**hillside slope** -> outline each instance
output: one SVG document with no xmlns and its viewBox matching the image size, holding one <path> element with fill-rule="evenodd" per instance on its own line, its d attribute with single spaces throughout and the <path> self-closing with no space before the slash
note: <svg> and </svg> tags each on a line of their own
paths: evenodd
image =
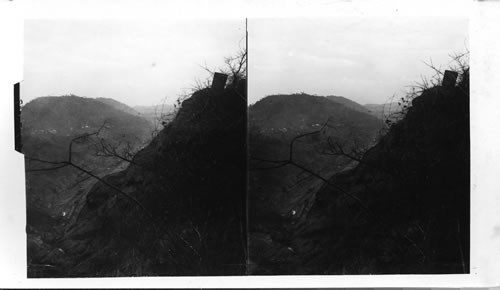
<svg viewBox="0 0 500 290">
<path fill-rule="evenodd" d="M 126 130 L 136 136 L 141 137 L 149 133 L 144 131 L 145 120 L 133 114 L 129 114 L 113 106 L 91 98 L 86 98 L 70 95 L 71 96 L 53 97 L 43 97 L 35 99 L 28 103 L 23 107 L 22 114 L 23 129 L 25 133 L 32 135 L 47 133 L 57 134 L 63 136 L 69 136 L 83 132 L 89 128 L 99 128 L 106 120 L 110 121 L 109 125 L 120 131 Z"/>
<path fill-rule="evenodd" d="M 53 170 L 43 170 L 54 166 L 32 160 L 37 159 L 53 161 L 63 161 L 68 159 L 69 145 L 72 139 L 83 134 L 97 131 L 106 122 L 106 127 L 99 136 L 107 144 L 114 144 L 120 153 L 123 149 L 138 150 L 150 135 L 151 125 L 145 120 L 139 117 L 125 113 L 110 106 L 93 99 L 74 96 L 46 97 L 35 99 L 24 106 L 22 112 L 22 129 L 23 151 L 25 155 L 27 212 L 28 258 L 29 265 L 38 264 L 39 254 L 44 252 L 61 232 L 64 226 L 78 209 L 82 206 L 82 201 L 89 188 L 96 180 L 70 166 Z M 116 158 L 98 156 L 91 140 L 74 144 L 72 158 L 75 163 L 99 176 L 109 174 L 117 170 L 123 169 L 123 161 Z"/>
<path fill-rule="evenodd" d="M 346 151 L 361 149 L 373 145 L 384 125 L 382 121 L 366 113 L 360 112 L 328 98 L 303 94 L 279 95 L 266 97 L 249 108 L 249 146 L 250 170 L 249 174 L 250 216 L 250 230 L 251 234 L 250 255 L 253 265 L 268 264 L 260 245 L 267 244 L 271 236 L 300 220 L 306 215 L 314 201 L 316 192 L 321 188 L 323 181 L 311 172 L 327 177 L 353 166 L 356 162 L 343 156 L 324 154 L 328 141 L 341 144 Z M 287 160 L 290 155 L 290 145 L 293 139 L 303 134 L 311 134 L 299 139 L 294 143 L 292 155 L 296 166 L 290 164 L 281 166 L 278 160 Z"/>
<path fill-rule="evenodd" d="M 46 97 L 38 98 L 28 103 L 23 107 L 22 120 L 23 153 L 28 157 L 54 161 L 67 159 L 69 144 L 72 139 L 83 134 L 96 131 L 106 123 L 106 129 L 102 132 L 101 137 L 110 142 L 128 142 L 133 147 L 140 146 L 149 136 L 150 124 L 145 120 L 139 117 L 125 113 L 110 106 L 93 99 L 74 96 L 66 96 L 62 97 Z M 61 214 L 64 209 L 60 209 L 61 199 L 52 195 L 64 192 L 71 183 L 77 180 L 65 175 L 66 173 L 74 177 L 77 173 L 67 169 L 62 169 L 55 171 L 48 171 L 34 172 L 27 175 L 28 194 L 28 204 L 32 206 L 48 208 L 51 215 Z M 95 156 L 94 150 L 86 144 L 75 144 L 73 156 L 81 164 L 85 164 L 102 172 L 116 163 L 116 160 Z M 26 160 L 26 169 L 44 168 L 44 164 L 28 160 Z M 30 198 L 36 196 L 36 199 L 41 199 L 39 204 Z M 51 198 L 55 203 L 51 202 Z"/>
<path fill-rule="evenodd" d="M 227 89 L 219 93 L 206 89 L 197 92 L 184 102 L 174 120 L 166 126 L 154 140 L 134 157 L 133 162 L 125 170 L 106 177 L 92 188 L 86 198 L 86 203 L 77 216 L 68 226 L 65 235 L 55 243 L 65 254 L 57 255 L 48 253 L 42 262 L 56 265 L 58 271 L 53 276 L 126 276 L 149 275 L 232 275 L 245 273 L 245 242 L 246 154 L 246 103 L 245 92 Z"/>
<path fill-rule="evenodd" d="M 327 98 L 302 94 L 293 95 L 277 95 L 264 98 L 249 108 L 249 137 L 251 168 L 267 167 L 269 164 L 260 160 L 281 160 L 288 159 L 291 139 L 302 134 L 322 130 L 320 133 L 301 139 L 294 147 L 294 160 L 310 169 L 327 176 L 344 168 L 352 160 L 347 160 L 334 156 L 330 156 L 320 153 L 324 148 L 326 139 L 342 142 L 347 147 L 360 146 L 367 146 L 374 143 L 380 130 L 384 127 L 383 122 L 365 113 L 359 112 Z M 302 171 L 292 167 L 287 167 L 274 170 L 264 171 L 254 170 L 250 172 L 250 191 L 252 199 L 266 199 L 262 206 L 258 203 L 259 210 L 267 208 L 271 211 L 279 212 L 284 214 L 291 210 L 291 203 L 295 203 L 293 195 L 304 199 L 306 195 L 303 190 L 313 191 L 310 187 L 318 183 L 317 179 L 306 174 L 299 177 L 304 183 L 297 182 L 297 175 Z M 283 200 L 283 195 L 288 195 L 288 200 Z M 302 194 L 293 194 L 298 189 Z"/>
<path fill-rule="evenodd" d="M 457 87 L 448 88 L 439 86 L 428 89 L 412 101 L 412 106 L 401 121 L 393 125 L 377 145 L 366 152 L 361 162 L 354 168 L 334 175 L 317 193 L 310 211 L 286 233 L 274 235 L 275 239 L 257 250 L 267 253 L 269 264 L 256 269 L 255 273 L 306 274 L 321 274 L 444 273 L 469 273 L 470 221 L 470 196 L 469 93 L 467 76 Z"/>
</svg>

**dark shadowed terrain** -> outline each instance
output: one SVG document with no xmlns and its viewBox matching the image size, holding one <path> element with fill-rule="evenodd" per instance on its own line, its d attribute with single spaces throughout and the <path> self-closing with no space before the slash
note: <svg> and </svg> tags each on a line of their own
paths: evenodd
<svg viewBox="0 0 500 290">
<path fill-rule="evenodd" d="M 151 138 L 155 126 L 132 108 L 111 99 L 92 99 L 73 96 L 38 98 L 27 104 L 22 111 L 24 152 L 26 156 L 27 218 L 29 277 L 193 276 L 226 275 L 421 274 L 468 273 L 470 252 L 470 191 L 469 72 L 467 67 L 458 81 L 425 87 L 420 93 L 407 98 L 396 117 L 388 122 L 373 112 L 384 106 L 363 106 L 343 97 L 300 94 L 268 96 L 247 108 L 246 79 L 236 79 L 225 87 L 199 89 L 182 102 L 172 121 L 164 122 L 159 132 Z"/>
<path fill-rule="evenodd" d="M 59 161 L 68 159 L 70 141 L 83 134 L 94 132 L 106 124 L 98 139 L 75 143 L 72 149 L 72 157 L 75 163 L 99 176 L 115 172 L 126 165 L 123 160 L 109 156 L 99 156 L 94 143 L 99 140 L 115 147 L 118 152 L 139 150 L 151 135 L 152 126 L 147 120 L 128 113 L 127 106 L 116 101 L 123 110 L 119 110 L 114 107 L 103 103 L 98 99 L 85 98 L 74 96 L 65 96 L 61 97 L 44 97 L 33 100 L 23 107 L 22 115 L 23 131 L 23 153 L 27 156 L 26 165 L 28 255 L 29 273 L 51 271 L 52 267 L 44 265 L 43 256 L 49 251 L 60 251 L 52 243 L 64 231 L 64 227 L 81 208 L 87 192 L 96 180 L 75 168 L 67 167 L 51 170 L 46 170 L 57 166 L 37 161 L 42 160 Z"/>
<path fill-rule="evenodd" d="M 136 154 L 126 168 L 103 177 L 101 182 L 95 183 L 84 197 L 82 205 L 66 224 L 61 234 L 53 238 L 52 243 L 55 250 L 45 249 L 40 250 L 39 264 L 51 265 L 51 271 L 45 272 L 45 276 L 67 277 L 166 275 L 239 275 L 246 273 L 245 257 L 246 253 L 245 211 L 246 191 L 246 94 L 244 89 L 231 87 L 219 92 L 209 89 L 200 90 L 184 101 L 174 120 L 170 123 L 145 147 Z"/>
<path fill-rule="evenodd" d="M 315 199 L 316 192 L 322 187 L 324 181 L 308 172 L 309 170 L 325 178 L 353 166 L 354 160 L 344 156 L 330 155 L 323 152 L 327 147 L 327 140 L 341 143 L 347 151 L 354 147 L 367 148 L 375 143 L 385 123 L 370 115 L 351 108 L 355 103 L 344 98 L 339 102 L 335 99 L 303 94 L 277 95 L 264 98 L 249 108 L 249 118 L 250 170 L 249 174 L 250 220 L 250 230 L 254 246 L 269 239 L 275 228 L 281 229 L 288 224 L 293 224 L 306 216 Z M 294 164 L 283 165 L 275 161 L 288 159 L 290 154 L 292 150 Z M 311 132 L 317 132 L 296 140 L 291 151 L 290 144 L 295 137 Z M 251 260 L 258 259 L 262 252 L 251 250 Z M 349 106 L 343 105 L 348 102 Z"/>
<path fill-rule="evenodd" d="M 457 86 L 436 86 L 427 88 L 417 97 L 413 99 L 402 120 L 391 125 L 387 133 L 351 167 L 329 176 L 318 189 L 310 193 L 311 199 L 304 201 L 302 207 L 310 206 L 307 210 L 296 207 L 297 216 L 293 214 L 274 218 L 272 223 L 260 222 L 258 210 L 255 218 L 259 227 L 252 228 L 251 251 L 252 263 L 251 268 L 252 274 L 318 274 L 449 273 L 469 273 L 470 226 L 469 217 L 470 206 L 469 99 L 469 80 L 467 69 Z M 268 208 L 270 201 L 255 199 L 252 208 Z M 275 179 L 250 185 L 251 187 L 278 184 Z M 268 200 L 274 194 L 268 190 L 265 195 Z M 265 156 L 278 161 L 281 156 Z M 291 196 L 284 186 L 285 197 Z M 257 155 L 257 150 L 251 150 L 251 156 Z"/>
</svg>

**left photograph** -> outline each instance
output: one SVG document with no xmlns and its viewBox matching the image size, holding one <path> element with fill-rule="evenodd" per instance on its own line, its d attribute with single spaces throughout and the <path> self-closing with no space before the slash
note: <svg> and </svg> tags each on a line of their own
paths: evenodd
<svg viewBox="0 0 500 290">
<path fill-rule="evenodd" d="M 247 256 L 247 225 L 246 216 L 247 182 L 247 37 L 245 20 L 198 20 L 26 20 L 24 42 L 24 79 L 20 86 L 21 106 L 21 151 L 25 156 L 28 278 L 79 277 L 245 275 Z"/>
</svg>

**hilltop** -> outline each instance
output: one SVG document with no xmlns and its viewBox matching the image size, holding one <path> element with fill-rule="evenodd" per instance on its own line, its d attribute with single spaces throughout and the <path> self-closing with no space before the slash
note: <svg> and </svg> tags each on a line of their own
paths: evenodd
<svg viewBox="0 0 500 290">
<path fill-rule="evenodd" d="M 345 125 L 350 125 L 369 130 L 380 126 L 381 122 L 364 112 L 360 112 L 361 105 L 355 106 L 356 103 L 345 98 L 338 98 L 315 96 L 301 93 L 303 94 L 281 95 L 274 95 L 266 97 L 260 100 L 253 105 L 249 107 L 249 121 L 251 127 L 257 127 L 265 131 L 273 129 L 277 130 L 285 128 L 290 132 L 307 132 L 307 130 L 313 130 L 320 125 L 324 124 L 330 117 L 333 123 L 341 123 Z M 352 109 L 353 106 L 358 109 Z"/>
<path fill-rule="evenodd" d="M 143 129 L 150 125 L 142 118 L 127 112 L 126 105 L 110 99 L 97 99 L 81 97 L 70 95 L 68 96 L 55 97 L 51 96 L 38 98 L 31 101 L 24 106 L 22 110 L 22 117 L 23 129 L 26 134 L 39 135 L 53 132 L 52 133 L 63 136 L 70 136 L 84 132 L 87 132 L 89 128 L 99 128 L 106 121 L 117 130 L 122 131 L 126 131 L 135 136 L 140 137 L 147 135 L 149 133 Z"/>
</svg>

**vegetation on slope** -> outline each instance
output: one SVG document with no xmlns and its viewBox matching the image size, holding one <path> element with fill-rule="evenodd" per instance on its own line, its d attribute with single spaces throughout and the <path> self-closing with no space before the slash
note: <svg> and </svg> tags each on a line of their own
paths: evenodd
<svg viewBox="0 0 500 290">
<path fill-rule="evenodd" d="M 425 88 L 419 96 L 413 99 L 402 120 L 392 125 L 389 131 L 374 147 L 367 151 L 356 167 L 333 175 L 316 194 L 311 209 L 294 225 L 281 224 L 287 231 L 277 230 L 265 241 L 256 244 L 256 252 L 260 253 L 260 264 L 254 266 L 254 274 L 370 274 L 393 273 L 469 273 L 470 220 L 469 163 L 469 87 L 468 68 L 464 68 L 458 86 L 447 87 L 438 85 Z"/>
<path fill-rule="evenodd" d="M 328 98 L 303 94 L 277 95 L 264 98 L 249 108 L 249 126 L 250 166 L 249 179 L 251 248 L 250 257 L 253 263 L 262 263 L 260 245 L 267 244 L 272 235 L 299 221 L 306 215 L 314 201 L 316 193 L 324 183 L 322 179 L 353 166 L 356 162 L 351 158 L 327 153 L 328 143 L 342 144 L 342 148 L 348 151 L 369 147 L 375 143 L 380 130 L 385 126 L 382 121 L 366 113 L 360 112 L 344 105 L 345 100 L 340 103 Z M 290 159 L 294 162 L 281 161 Z"/>
<path fill-rule="evenodd" d="M 42 265 L 42 256 L 48 251 L 56 250 L 51 243 L 62 233 L 65 224 L 82 207 L 85 195 L 96 180 L 73 167 L 66 167 L 53 170 L 46 170 L 55 166 L 36 160 L 46 160 L 59 161 L 68 159 L 70 141 L 78 136 L 96 131 L 105 124 L 106 128 L 100 133 L 99 141 L 121 152 L 126 150 L 131 151 L 139 149 L 150 135 L 151 125 L 144 119 L 121 111 L 94 99 L 72 96 L 46 97 L 36 99 L 23 106 L 22 117 L 23 129 L 22 133 L 23 143 L 23 152 L 26 157 L 26 178 L 28 253 L 28 260 L 30 275 L 37 275 L 37 265 Z M 89 140 L 75 143 L 72 149 L 72 158 L 74 163 L 99 176 L 107 175 L 124 167 L 123 160 L 109 156 L 99 156 L 94 144 Z"/>
<path fill-rule="evenodd" d="M 133 162 L 123 171 L 107 176 L 103 180 L 112 186 L 99 182 L 88 193 L 85 204 L 76 217 L 67 227 L 65 235 L 55 243 L 63 251 L 63 255 L 47 255 L 44 261 L 57 266 L 58 272 L 53 276 L 126 276 L 149 275 L 232 275 L 245 273 L 246 232 L 245 228 L 246 168 L 246 91 L 228 88 L 221 92 L 205 89 L 196 92 L 188 99 L 184 101 L 174 120 L 163 129 L 150 144 L 134 156 Z M 128 197 L 136 199 L 141 206 L 133 202 Z"/>
</svg>

